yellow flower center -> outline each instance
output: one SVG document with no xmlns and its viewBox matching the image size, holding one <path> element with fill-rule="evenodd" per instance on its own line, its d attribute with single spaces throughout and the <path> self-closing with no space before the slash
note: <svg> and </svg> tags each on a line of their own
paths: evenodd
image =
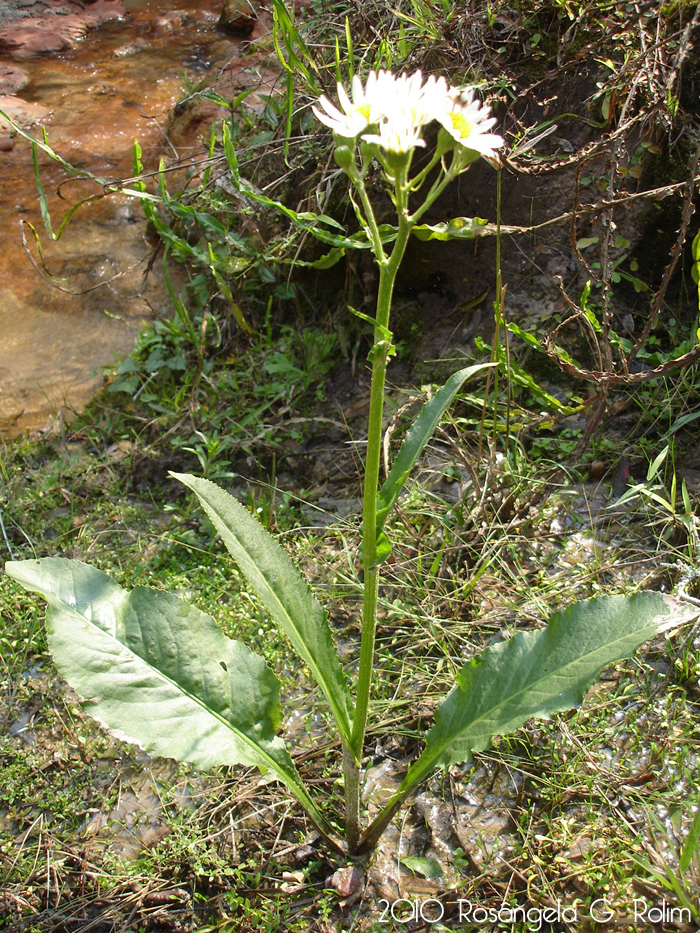
<svg viewBox="0 0 700 933">
<path fill-rule="evenodd" d="M 460 138 L 464 139 L 469 137 L 471 135 L 473 128 L 473 124 L 469 122 L 461 111 L 451 111 L 449 115 L 453 128 Z"/>
</svg>

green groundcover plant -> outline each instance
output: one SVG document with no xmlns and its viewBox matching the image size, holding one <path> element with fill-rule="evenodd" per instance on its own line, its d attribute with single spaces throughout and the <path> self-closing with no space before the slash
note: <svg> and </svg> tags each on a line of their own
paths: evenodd
<svg viewBox="0 0 700 933">
<path fill-rule="evenodd" d="M 672 601 L 657 592 L 586 600 L 555 614 L 545 629 L 526 632 L 490 647 L 464 665 L 437 710 L 423 750 L 394 794 L 370 824 L 363 827 L 360 811 L 363 751 L 372 691 L 380 571 L 392 548 L 384 527 L 410 473 L 441 418 L 466 380 L 491 364 L 471 366 L 456 372 L 425 406 L 406 435 L 384 483 L 380 487 L 380 462 L 386 370 L 394 349 L 389 325 L 394 283 L 410 237 L 446 239 L 475 237 L 486 222 L 462 217 L 432 226 L 419 222 L 446 187 L 482 157 L 497 167 L 502 138 L 490 132 L 495 121 L 470 91 L 448 86 L 443 78 L 395 75 L 371 71 L 365 84 L 353 77 L 351 95 L 338 85 L 340 109 L 322 96 L 313 111 L 333 131 L 336 162 L 349 179 L 351 198 L 361 229 L 351 236 L 339 235 L 331 218 L 285 211 L 292 221 L 309 228 L 333 248 L 323 262 L 333 262 L 348 248 L 371 248 L 380 273 L 375 319 L 374 342 L 369 357 L 372 375 L 365 467 L 361 556 L 364 588 L 359 668 L 350 677 L 341 665 L 327 614 L 286 552 L 235 497 L 204 478 L 175 474 L 196 496 L 257 596 L 301 658 L 327 702 L 342 743 L 345 807 L 342 817 L 306 788 L 278 731 L 281 722 L 280 683 L 261 656 L 223 634 L 211 616 L 171 594 L 139 585 L 129 593 L 93 566 L 60 558 L 8 562 L 5 570 L 15 581 L 46 598 L 49 646 L 60 672 L 84 700 L 86 710 L 115 734 L 137 743 L 151 754 L 189 761 L 202 768 L 240 763 L 270 771 L 288 788 L 331 847 L 356 857 L 371 850 L 408 795 L 437 768 L 467 762 L 496 736 L 513 731 L 531 717 L 545 717 L 578 705 L 605 665 L 631 655 L 640 644 L 681 619 Z M 378 224 L 365 183 L 371 164 L 378 164 L 396 209 L 396 225 Z M 439 124 L 434 150 L 417 170 L 413 165 L 416 150 L 427 148 L 422 131 L 434 121 Z M 224 128 L 224 148 L 234 183 L 252 196 L 253 190 L 239 176 L 231 139 Z"/>
</svg>

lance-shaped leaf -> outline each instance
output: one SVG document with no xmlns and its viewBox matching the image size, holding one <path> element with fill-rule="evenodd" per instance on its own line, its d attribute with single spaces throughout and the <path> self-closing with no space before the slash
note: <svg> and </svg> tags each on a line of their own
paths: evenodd
<svg viewBox="0 0 700 933">
<path fill-rule="evenodd" d="M 187 474 L 172 473 L 176 478 L 195 492 L 202 506 L 221 536 L 227 548 L 270 615 L 287 636 L 302 660 L 307 664 L 326 697 L 344 741 L 349 744 L 351 732 L 350 699 L 347 683 L 340 664 L 325 610 L 312 593 L 307 582 L 288 554 L 249 512 L 232 496 L 210 481 Z"/>
<path fill-rule="evenodd" d="M 487 748 L 493 736 L 507 734 L 517 729 L 531 717 L 548 718 L 555 713 L 578 706 L 605 666 L 632 655 L 637 648 L 656 634 L 668 620 L 674 604 L 659 593 L 642 593 L 624 597 L 604 597 L 583 601 L 555 614 L 545 629 L 520 633 L 507 641 L 491 646 L 467 663 L 457 675 L 456 684 L 436 711 L 435 724 L 428 734 L 424 751 L 405 779 L 415 785 L 434 768 L 469 761 L 473 753 Z"/>
<path fill-rule="evenodd" d="M 481 218 L 458 217 L 451 220 L 433 225 L 423 224 L 418 224 L 413 227 L 412 232 L 419 240 L 440 240 L 444 241 L 456 239 L 472 239 L 476 237 L 496 235 L 500 230 L 500 234 L 514 234 L 527 232 L 527 228 L 501 224 L 500 227 Z"/>
<path fill-rule="evenodd" d="M 379 492 L 377 506 L 377 534 L 379 535 L 390 512 L 420 455 L 434 432 L 441 418 L 454 399 L 464 382 L 471 376 L 498 364 L 492 363 L 484 363 L 462 369 L 453 374 L 430 401 L 425 404 L 420 414 L 406 435 L 386 479 Z"/>
<path fill-rule="evenodd" d="M 6 563 L 6 573 L 27 589 L 41 594 L 47 601 L 47 632 L 49 646 L 59 672 L 84 700 L 86 711 L 122 739 L 136 743 L 152 755 L 170 757 L 206 768 L 216 765 L 242 764 L 273 770 L 325 832 L 328 826 L 305 790 L 282 739 L 274 735 L 280 723 L 279 682 L 260 655 L 224 635 L 211 617 L 171 594 L 140 586 L 128 593 L 104 573 L 85 563 L 57 558 Z"/>
<path fill-rule="evenodd" d="M 435 239 L 445 241 L 455 239 L 471 239 L 478 236 L 493 235 L 498 231 L 496 225 L 488 223 L 485 219 L 479 218 L 458 217 L 450 220 L 433 225 L 423 224 L 415 225 L 412 230 L 413 235 L 422 240 L 430 240 Z"/>
<path fill-rule="evenodd" d="M 410 768 L 401 785 L 365 833 L 359 848 L 363 851 L 372 848 L 403 801 L 436 768 L 470 761 L 474 753 L 487 748 L 494 736 L 508 734 L 519 728 L 530 718 L 548 718 L 554 714 L 578 706 L 605 666 L 632 655 L 637 648 L 659 632 L 676 626 L 696 615 L 670 598 L 657 593 L 641 593 L 624 597 L 603 597 L 580 602 L 554 615 L 545 629 L 520 633 L 507 641 L 491 646 L 462 667 L 456 678 L 456 684 L 437 709 L 434 726 L 428 734 L 424 751 Z"/>
</svg>

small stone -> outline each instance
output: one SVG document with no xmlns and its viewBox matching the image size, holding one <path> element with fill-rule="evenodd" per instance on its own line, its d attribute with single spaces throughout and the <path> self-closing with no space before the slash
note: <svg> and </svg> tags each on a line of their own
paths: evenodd
<svg viewBox="0 0 700 933">
<path fill-rule="evenodd" d="M 351 896 L 358 891 L 364 880 L 363 872 L 356 866 L 349 866 L 335 872 L 330 880 L 330 886 L 338 892 L 342 897 L 346 898 Z"/>
<path fill-rule="evenodd" d="M 595 459 L 591 464 L 589 471 L 590 477 L 597 480 L 602 478 L 606 471 L 606 466 L 605 462 L 599 459 Z"/>
<path fill-rule="evenodd" d="M 29 82 L 29 78 L 27 74 L 23 69 L 16 65 L 4 63 L 0 63 L 0 94 L 5 95 L 12 95 L 26 86 Z"/>
<path fill-rule="evenodd" d="M 14 142 L 11 137 L 0 137 L 0 152 L 7 152 L 11 151 L 14 147 Z"/>
</svg>

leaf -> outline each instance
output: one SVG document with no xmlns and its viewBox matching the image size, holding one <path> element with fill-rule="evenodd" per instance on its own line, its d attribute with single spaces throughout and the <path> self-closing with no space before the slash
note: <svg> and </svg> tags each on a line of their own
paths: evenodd
<svg viewBox="0 0 700 933">
<path fill-rule="evenodd" d="M 592 237 L 588 237 L 580 238 L 576 243 L 576 247 L 580 250 L 586 249 L 593 245 L 597 244 L 599 241 L 599 236 L 594 236 Z"/>
<path fill-rule="evenodd" d="M 698 850 L 700 839 L 700 807 L 696 811 L 690 828 L 684 842 L 681 852 L 679 866 L 680 871 L 684 872 L 689 868 L 694 857 Z"/>
<path fill-rule="evenodd" d="M 495 365 L 491 362 L 468 367 L 454 373 L 432 399 L 425 404 L 420 414 L 406 435 L 386 480 L 379 491 L 377 506 L 377 533 L 379 534 L 412 469 L 438 424 L 440 419 L 465 381 L 471 376 Z"/>
<path fill-rule="evenodd" d="M 253 330 L 248 324 L 226 281 L 216 267 L 216 263 L 217 259 L 210 244 L 208 244 L 208 251 L 210 262 L 210 270 L 220 290 L 224 297 L 228 302 L 234 317 L 240 328 L 245 332 L 249 334 L 254 334 Z"/>
<path fill-rule="evenodd" d="M 403 797 L 435 768 L 470 761 L 473 753 L 487 748 L 493 736 L 511 733 L 532 717 L 548 718 L 555 713 L 578 706 L 604 667 L 629 656 L 642 644 L 668 625 L 668 615 L 679 621 L 677 604 L 658 593 L 642 593 L 624 597 L 603 597 L 580 602 L 554 615 L 545 629 L 520 633 L 507 641 L 488 648 L 465 665 L 457 675 L 456 684 L 436 711 L 435 722 L 427 737 L 425 750 L 410 769 L 397 794 Z"/>
<path fill-rule="evenodd" d="M 349 711 L 352 705 L 346 680 L 339 662 L 326 612 L 311 591 L 305 579 L 285 550 L 237 500 L 210 481 L 185 474 L 171 473 L 174 477 L 193 491 L 224 541 L 227 548 L 273 619 L 285 633 L 301 658 L 308 666 L 328 701 L 343 739 L 349 745 L 352 727 Z"/>
<path fill-rule="evenodd" d="M 539 340 L 534 335 L 522 330 L 518 325 L 513 322 L 507 321 L 506 326 L 508 330 L 513 333 L 525 342 L 529 346 L 541 352 L 542 352 L 542 346 Z"/>
<path fill-rule="evenodd" d="M 335 247 L 315 261 L 309 262 L 304 262 L 303 265 L 308 265 L 314 268 L 324 270 L 332 267 L 345 256 L 345 248 L 339 247 Z"/>
<path fill-rule="evenodd" d="M 96 568 L 80 562 L 57 558 L 6 563 L 6 573 L 27 589 L 41 594 L 48 601 L 47 626 L 49 647 L 62 677 L 84 698 L 86 711 L 121 738 L 138 744 L 150 754 L 188 761 L 202 768 L 239 763 L 273 770 L 315 819 L 323 820 L 301 783 L 284 743 L 275 733 L 281 721 L 278 680 L 261 658 L 244 645 L 225 636 L 210 616 L 171 594 L 140 586 L 129 593 Z"/>
<path fill-rule="evenodd" d="M 669 434 L 674 434 L 686 425 L 700 417 L 700 411 L 691 411 L 686 415 L 682 415 L 674 421 L 668 431 Z"/>
<path fill-rule="evenodd" d="M 443 869 L 437 860 L 426 857 L 405 856 L 400 858 L 401 864 L 406 867 L 415 874 L 428 879 L 432 879 L 442 877 L 443 873 Z"/>
<path fill-rule="evenodd" d="M 471 239 L 478 236 L 496 234 L 496 226 L 488 223 L 485 219 L 475 218 L 457 217 L 447 222 L 439 223 L 434 225 L 422 224 L 413 227 L 412 232 L 419 240 L 433 240 Z"/>
<path fill-rule="evenodd" d="M 669 452 L 669 445 L 666 445 L 655 458 L 648 468 L 647 477 L 648 482 L 655 479 Z"/>
<path fill-rule="evenodd" d="M 700 263 L 700 231 L 698 231 L 693 240 L 691 249 L 692 251 L 692 256 L 695 263 Z"/>
</svg>

